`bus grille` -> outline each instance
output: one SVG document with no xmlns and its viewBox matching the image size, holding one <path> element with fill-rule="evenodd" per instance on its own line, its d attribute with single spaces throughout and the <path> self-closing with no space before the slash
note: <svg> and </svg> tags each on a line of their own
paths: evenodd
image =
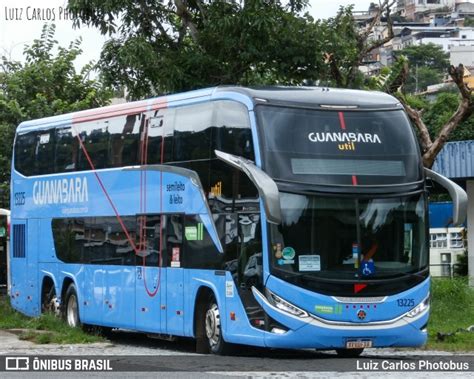
<svg viewBox="0 0 474 379">
<path fill-rule="evenodd" d="M 13 257 L 18 258 L 25 258 L 25 224 L 21 224 L 17 225 L 13 225 Z"/>
</svg>

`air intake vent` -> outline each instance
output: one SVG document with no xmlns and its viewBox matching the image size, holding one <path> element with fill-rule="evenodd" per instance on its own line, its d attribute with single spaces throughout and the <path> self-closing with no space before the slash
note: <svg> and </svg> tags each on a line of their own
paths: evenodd
<svg viewBox="0 0 474 379">
<path fill-rule="evenodd" d="M 21 224 L 17 225 L 13 225 L 13 257 L 16 258 L 25 258 L 25 224 Z"/>
</svg>

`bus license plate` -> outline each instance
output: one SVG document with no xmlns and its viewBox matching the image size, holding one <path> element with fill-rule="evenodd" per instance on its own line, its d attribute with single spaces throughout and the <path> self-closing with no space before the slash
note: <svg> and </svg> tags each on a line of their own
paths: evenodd
<svg viewBox="0 0 474 379">
<path fill-rule="evenodd" d="M 346 344 L 346 348 L 349 349 L 369 348 L 372 347 L 372 341 L 370 340 L 356 340 L 352 341 L 347 341 Z"/>
</svg>

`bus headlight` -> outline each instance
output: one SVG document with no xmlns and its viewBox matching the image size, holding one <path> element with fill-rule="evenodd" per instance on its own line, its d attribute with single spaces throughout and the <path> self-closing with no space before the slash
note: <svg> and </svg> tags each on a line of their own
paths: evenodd
<svg viewBox="0 0 474 379">
<path fill-rule="evenodd" d="M 426 310 L 429 306 L 430 300 L 430 295 L 428 295 L 421 303 L 406 314 L 407 316 L 412 318 L 417 316 L 419 314 Z"/>
<path fill-rule="evenodd" d="M 272 292 L 270 290 L 266 289 L 267 295 L 267 297 L 272 304 L 273 305 L 277 308 L 292 315 L 303 318 L 308 317 L 308 313 L 307 312 L 292 304 L 283 299 Z"/>
</svg>

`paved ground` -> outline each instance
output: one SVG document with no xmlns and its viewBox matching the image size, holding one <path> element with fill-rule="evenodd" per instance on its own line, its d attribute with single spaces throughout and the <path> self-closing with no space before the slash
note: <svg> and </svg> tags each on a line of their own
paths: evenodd
<svg viewBox="0 0 474 379">
<path fill-rule="evenodd" d="M 195 354 L 193 341 L 186 339 L 174 342 L 169 342 L 151 339 L 140 334 L 115 332 L 110 342 L 81 345 L 39 345 L 26 341 L 20 341 L 16 335 L 5 331 L 0 331 L 0 356 L 44 355 L 64 358 L 82 356 L 86 355 L 96 357 L 108 356 L 113 358 L 115 366 L 127 372 L 119 373 L 87 373 L 88 377 L 107 375 L 114 377 L 138 377 L 161 376 L 173 378 L 248 377 L 296 378 L 311 377 L 321 378 L 330 377 L 346 378 L 359 377 L 373 377 L 380 376 L 381 372 L 362 371 L 357 369 L 364 366 L 381 369 L 383 364 L 390 366 L 401 362 L 406 365 L 416 364 L 422 360 L 468 363 L 470 368 L 474 370 L 474 355 L 460 356 L 452 353 L 417 350 L 367 349 L 360 359 L 345 359 L 337 358 L 334 352 L 319 352 L 303 350 L 268 350 L 249 348 L 239 349 L 237 356 L 223 357 Z M 392 378 L 412 378 L 443 377 L 473 377 L 472 372 L 451 372 L 447 373 L 435 372 L 396 372 L 383 370 L 383 375 Z M 54 378 L 55 374 L 35 373 L 35 377 Z M 70 375 L 79 377 L 85 374 L 75 373 Z M 18 378 L 26 374 L 17 373 Z M 9 372 L 6 377 L 11 377 L 13 373 Z"/>
</svg>

